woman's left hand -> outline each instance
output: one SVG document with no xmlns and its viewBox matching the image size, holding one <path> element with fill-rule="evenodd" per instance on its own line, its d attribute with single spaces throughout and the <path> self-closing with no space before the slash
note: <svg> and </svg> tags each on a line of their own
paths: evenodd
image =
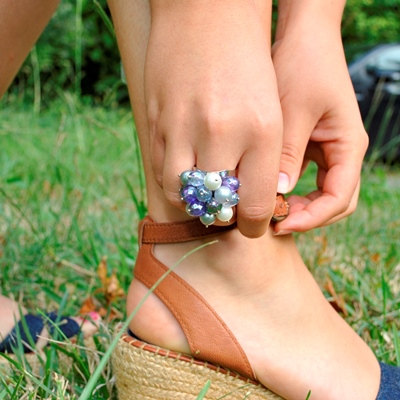
<svg viewBox="0 0 400 400">
<path fill-rule="evenodd" d="M 314 26 L 297 33 L 289 33 L 278 39 L 273 47 L 273 58 L 284 121 L 284 133 L 278 192 L 287 193 L 294 188 L 299 177 L 311 160 L 319 166 L 316 181 L 316 190 L 304 196 L 290 196 L 288 200 L 291 207 L 289 217 L 275 225 L 275 231 L 279 234 L 285 234 L 296 231 L 305 231 L 334 222 L 352 213 L 356 208 L 360 184 L 360 174 L 363 158 L 369 142 L 361 118 L 345 60 L 339 31 L 321 29 L 320 34 L 316 34 Z"/>
</svg>

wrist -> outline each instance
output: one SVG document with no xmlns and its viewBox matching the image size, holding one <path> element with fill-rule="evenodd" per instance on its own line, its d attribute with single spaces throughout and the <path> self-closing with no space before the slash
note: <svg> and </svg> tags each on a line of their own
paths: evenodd
<svg viewBox="0 0 400 400">
<path fill-rule="evenodd" d="M 200 32 L 203 41 L 211 37 L 213 41 L 217 42 L 223 37 L 230 37 L 236 41 L 238 32 L 243 32 L 244 37 L 248 35 L 249 31 L 262 30 L 269 49 L 271 44 L 271 22 L 272 0 L 175 0 L 171 1 L 159 0 L 150 0 L 152 20 L 152 28 L 156 26 L 173 31 L 178 31 L 183 38 L 196 32 Z"/>
<path fill-rule="evenodd" d="M 311 41 L 321 35 L 328 35 L 340 39 L 340 35 L 341 21 L 345 3 L 345 0 L 336 0 L 331 2 L 327 2 L 318 0 L 279 0 L 278 7 L 278 21 L 275 41 L 281 40 L 285 37 L 292 36 L 299 38 L 304 37 Z"/>
</svg>

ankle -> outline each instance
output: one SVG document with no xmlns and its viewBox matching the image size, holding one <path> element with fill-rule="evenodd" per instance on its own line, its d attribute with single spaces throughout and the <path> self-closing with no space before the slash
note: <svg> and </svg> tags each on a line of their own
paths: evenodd
<svg viewBox="0 0 400 400">
<path fill-rule="evenodd" d="M 193 253 L 177 265 L 173 271 L 186 280 L 196 288 L 204 286 L 214 286 L 219 289 L 225 287 L 229 288 L 237 294 L 239 290 L 247 291 L 260 290 L 266 290 L 273 285 L 282 284 L 293 276 L 293 270 L 301 266 L 305 268 L 301 260 L 293 239 L 290 235 L 285 237 L 275 237 L 271 228 L 263 237 L 256 239 L 249 239 L 241 235 L 237 229 L 212 236 L 183 243 L 165 244 L 159 244 L 154 247 L 154 254 L 156 258 L 167 266 L 172 267 L 184 256 L 189 252 L 210 242 L 210 245 L 203 247 Z"/>
</svg>

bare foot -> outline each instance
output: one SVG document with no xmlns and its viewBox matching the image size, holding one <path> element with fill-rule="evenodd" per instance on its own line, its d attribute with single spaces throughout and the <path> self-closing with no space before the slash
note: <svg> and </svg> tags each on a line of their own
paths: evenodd
<svg viewBox="0 0 400 400">
<path fill-rule="evenodd" d="M 0 342 L 8 335 L 19 321 L 21 318 L 20 310 L 24 316 L 27 315 L 27 311 L 24 307 L 20 307 L 16 302 L 4 296 L 0 295 Z M 92 336 L 98 329 L 101 318 L 99 314 L 95 312 L 92 312 L 85 316 L 68 317 L 76 322 L 85 338 Z M 48 329 L 45 327 L 38 336 L 36 344 L 36 350 L 42 350 L 48 343 L 50 336 Z M 62 333 L 63 331 L 62 325 L 67 321 L 61 317 L 57 324 Z"/>
<path fill-rule="evenodd" d="M 195 288 L 210 304 L 230 328 L 245 351 L 260 382 L 283 397 L 290 400 L 304 400 L 311 389 L 313 400 L 374 400 L 378 392 L 380 377 L 379 364 L 370 349 L 333 309 L 327 302 L 315 281 L 303 263 L 292 238 L 288 236 L 277 238 L 270 232 L 260 239 L 246 239 L 236 230 L 215 237 L 179 244 L 157 245 L 154 251 L 157 258 L 168 266 L 172 266 L 182 255 L 205 242 L 218 239 L 218 243 L 196 252 L 176 268 L 175 272 Z M 131 324 L 130 329 L 144 340 L 157 345 L 185 353 L 190 353 L 186 339 L 178 323 L 167 308 L 156 296 L 152 295 L 145 303 Z M 127 309 L 129 315 L 148 290 L 140 282 L 133 280 L 129 291 Z"/>
</svg>

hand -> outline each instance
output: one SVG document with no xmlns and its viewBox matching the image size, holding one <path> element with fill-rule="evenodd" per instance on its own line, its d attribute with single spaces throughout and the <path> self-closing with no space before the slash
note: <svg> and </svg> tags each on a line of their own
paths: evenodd
<svg viewBox="0 0 400 400">
<path fill-rule="evenodd" d="M 252 2 L 235 1 L 225 2 L 187 0 L 179 2 L 152 2 L 152 25 L 145 69 L 145 87 L 153 172 L 169 203 L 180 208 L 184 208 L 179 196 L 180 183 L 177 174 L 195 166 L 205 171 L 236 170 L 242 186 L 239 190 L 240 200 L 237 209 L 237 220 L 240 231 L 247 237 L 260 237 L 267 228 L 274 209 L 282 141 L 282 126 L 280 105 L 267 36 L 262 26 L 258 12 Z"/>
<path fill-rule="evenodd" d="M 349 77 L 341 43 L 340 32 L 321 29 L 318 34 L 315 32 L 299 31 L 298 35 L 289 34 L 278 39 L 273 48 L 273 60 L 276 72 L 284 122 L 284 137 L 278 191 L 285 193 L 293 189 L 309 161 L 314 161 L 318 165 L 317 190 L 305 196 L 292 196 L 288 198 L 291 209 L 288 219 L 275 225 L 275 231 L 284 234 L 296 231 L 304 231 L 331 223 L 352 213 L 356 208 L 360 183 L 360 172 L 368 141 L 361 119 L 353 88 Z"/>
</svg>

